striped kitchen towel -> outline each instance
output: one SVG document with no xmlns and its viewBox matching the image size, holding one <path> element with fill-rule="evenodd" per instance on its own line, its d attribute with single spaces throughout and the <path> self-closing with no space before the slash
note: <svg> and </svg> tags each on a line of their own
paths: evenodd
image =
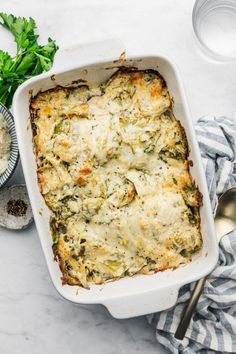
<svg viewBox="0 0 236 354">
<path fill-rule="evenodd" d="M 234 231 L 223 238 L 220 244 L 220 250 L 218 263 L 215 269 L 208 278 L 198 304 L 196 312 L 187 331 L 186 336 L 182 341 L 175 338 L 174 334 L 179 323 L 182 312 L 186 305 L 195 284 L 194 283 L 186 285 L 180 289 L 177 305 L 168 310 L 148 316 L 148 320 L 156 329 L 156 339 L 173 354 L 184 353 L 182 354 L 213 353 L 236 353 L 236 232 Z M 213 210 L 215 206 L 219 195 L 232 186 L 236 185 L 236 125 L 234 121 L 225 117 L 216 118 L 207 116 L 200 119 L 196 125 L 196 131 L 206 175 Z"/>
</svg>

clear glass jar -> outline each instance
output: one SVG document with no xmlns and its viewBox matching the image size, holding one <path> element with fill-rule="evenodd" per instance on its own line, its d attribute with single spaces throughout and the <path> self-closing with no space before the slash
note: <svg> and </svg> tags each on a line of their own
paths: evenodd
<svg viewBox="0 0 236 354">
<path fill-rule="evenodd" d="M 193 27 L 198 44 L 205 54 L 212 59 L 220 61 L 232 61 L 236 60 L 236 0 L 197 0 L 194 6 L 192 16 Z"/>
</svg>

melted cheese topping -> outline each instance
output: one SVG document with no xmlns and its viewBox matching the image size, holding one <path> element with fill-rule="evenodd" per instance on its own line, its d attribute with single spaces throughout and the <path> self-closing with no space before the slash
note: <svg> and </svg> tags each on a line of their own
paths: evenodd
<svg viewBox="0 0 236 354">
<path fill-rule="evenodd" d="M 175 268 L 190 261 L 192 254 L 201 247 L 199 208 L 201 204 L 201 195 L 192 180 L 187 159 L 188 151 L 184 130 L 172 113 L 171 99 L 164 81 L 157 72 L 151 71 L 120 70 L 107 82 L 97 87 L 81 86 L 73 89 L 59 88 L 38 94 L 31 102 L 31 112 L 37 160 L 39 184 L 46 203 L 52 211 L 51 226 L 54 243 L 53 248 L 63 273 L 63 282 L 70 284 L 78 284 L 88 288 L 90 283 L 98 284 L 110 280 L 139 273 L 148 274 L 169 268 Z"/>
</svg>

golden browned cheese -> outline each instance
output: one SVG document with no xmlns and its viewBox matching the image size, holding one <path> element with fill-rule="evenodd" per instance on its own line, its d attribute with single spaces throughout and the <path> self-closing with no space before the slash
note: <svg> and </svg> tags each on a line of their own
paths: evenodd
<svg viewBox="0 0 236 354">
<path fill-rule="evenodd" d="M 40 93 L 31 100 L 31 115 L 40 189 L 46 203 L 52 212 L 51 227 L 54 254 L 60 265 L 64 283 L 86 287 L 93 283 L 98 284 L 139 273 L 148 274 L 170 268 L 175 268 L 190 261 L 192 254 L 201 248 L 202 242 L 200 230 L 199 208 L 202 203 L 201 195 L 192 179 L 189 171 L 188 148 L 184 130 L 173 115 L 171 98 L 163 78 L 154 70 L 139 71 L 127 70 L 120 70 L 105 83 L 95 86 L 84 85 L 76 88 L 65 88 L 59 87 Z"/>
</svg>

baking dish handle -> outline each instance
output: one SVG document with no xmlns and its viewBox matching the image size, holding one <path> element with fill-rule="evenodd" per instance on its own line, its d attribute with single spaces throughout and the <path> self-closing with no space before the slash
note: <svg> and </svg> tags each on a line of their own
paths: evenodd
<svg viewBox="0 0 236 354">
<path fill-rule="evenodd" d="M 175 305 L 177 301 L 179 286 L 178 287 L 174 287 L 156 290 L 142 294 L 137 294 L 130 296 L 126 297 L 115 298 L 104 301 L 103 304 L 114 318 L 121 319 L 129 318 L 148 314 L 162 311 L 171 307 Z"/>
<path fill-rule="evenodd" d="M 120 55 L 125 51 L 125 46 L 123 42 L 116 38 L 108 39 L 96 42 L 93 42 L 82 45 L 78 45 L 66 48 L 60 48 L 56 54 L 53 66 L 50 71 L 53 73 L 61 70 L 66 71 L 66 69 L 73 69 L 78 67 L 78 65 L 88 65 L 94 63 L 98 61 L 106 61 L 115 60 L 119 59 Z"/>
</svg>

